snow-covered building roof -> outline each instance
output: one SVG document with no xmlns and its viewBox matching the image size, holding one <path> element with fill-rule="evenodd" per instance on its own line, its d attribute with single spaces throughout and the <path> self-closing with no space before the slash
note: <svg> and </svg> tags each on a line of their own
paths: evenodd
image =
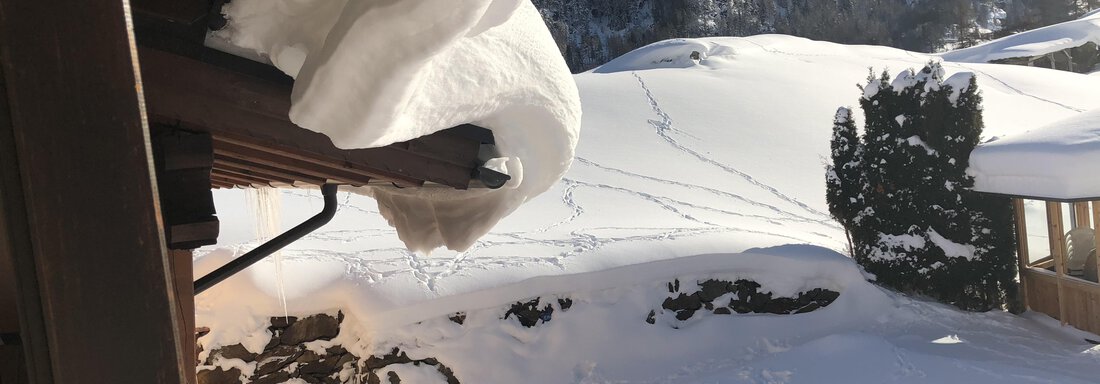
<svg viewBox="0 0 1100 384">
<path fill-rule="evenodd" d="M 1012 58 L 1040 56 L 1080 46 L 1090 42 L 1100 45 L 1100 13 L 1092 12 L 1078 19 L 1061 23 L 1016 34 L 971 47 L 947 52 L 941 55 L 944 60 L 956 62 L 964 62 L 983 63 Z"/>
<path fill-rule="evenodd" d="M 1100 109 L 1094 109 L 1025 133 L 980 145 L 971 153 L 970 170 L 976 178 L 974 189 L 978 191 L 1055 200 L 1079 200 L 1100 198 Z"/>
</svg>

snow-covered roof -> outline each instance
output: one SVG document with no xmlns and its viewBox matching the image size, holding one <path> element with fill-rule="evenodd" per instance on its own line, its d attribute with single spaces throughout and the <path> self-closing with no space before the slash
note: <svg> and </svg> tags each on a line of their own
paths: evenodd
<svg viewBox="0 0 1100 384">
<path fill-rule="evenodd" d="M 1080 46 L 1089 42 L 1100 44 L 1100 13 L 1092 12 L 1078 19 L 1065 22 L 1016 34 L 975 46 L 943 53 L 941 57 L 946 61 L 983 63 L 1003 59 L 1021 57 L 1033 57 Z"/>
<path fill-rule="evenodd" d="M 971 171 L 976 178 L 975 190 L 1002 194 L 1064 200 L 1100 198 L 1100 109 L 1094 109 L 1022 134 L 980 145 L 972 153 L 970 161 Z"/>
<path fill-rule="evenodd" d="M 513 177 L 502 189 L 493 190 L 400 189 L 370 186 L 357 191 L 377 199 L 380 213 L 391 223 L 410 250 L 425 251 L 441 246 L 463 251 L 505 216 L 558 181 L 570 165 L 579 134 L 580 104 L 577 87 L 542 18 L 528 0 L 405 0 L 398 2 L 361 2 L 341 0 L 233 0 L 223 8 L 229 24 L 213 34 L 208 44 L 236 54 L 268 61 L 295 79 L 290 118 L 296 125 L 328 135 L 337 147 L 349 149 L 379 147 L 424 136 L 450 127 L 470 123 L 493 131 L 498 152 L 480 160 Z"/>
</svg>

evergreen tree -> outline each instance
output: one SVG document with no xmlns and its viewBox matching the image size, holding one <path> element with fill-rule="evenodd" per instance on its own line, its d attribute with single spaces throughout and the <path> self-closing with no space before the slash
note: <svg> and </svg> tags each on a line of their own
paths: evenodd
<svg viewBox="0 0 1100 384">
<path fill-rule="evenodd" d="M 859 160 L 862 156 L 857 129 L 851 115 L 851 108 L 842 107 L 837 110 L 834 119 L 833 134 L 831 142 L 831 154 L 832 164 L 827 167 L 827 200 L 832 217 L 844 226 L 850 253 L 854 253 L 853 242 L 851 236 L 851 230 L 854 226 L 853 220 L 856 214 L 863 204 L 862 199 L 863 176 Z"/>
<path fill-rule="evenodd" d="M 981 97 L 973 76 L 967 73 L 943 80 L 943 70 L 938 63 L 930 63 L 919 72 L 903 71 L 891 83 L 888 74 L 869 78 L 860 102 L 865 114 L 865 132 L 859 148 L 847 148 L 842 144 L 853 141 L 854 126 L 842 125 L 841 112 L 834 123 L 833 160 L 828 187 L 830 211 L 850 231 L 856 260 L 881 283 L 902 291 L 923 294 L 968 310 L 989 310 L 1006 304 L 1010 310 L 1018 310 L 1015 294 L 1015 245 L 1011 207 L 1006 199 L 972 192 L 973 178 L 966 174 L 970 153 L 979 142 L 983 126 L 981 115 Z M 854 193 L 858 191 L 856 199 L 845 200 L 841 195 Z M 842 168 L 841 164 L 857 164 L 854 171 Z"/>
</svg>

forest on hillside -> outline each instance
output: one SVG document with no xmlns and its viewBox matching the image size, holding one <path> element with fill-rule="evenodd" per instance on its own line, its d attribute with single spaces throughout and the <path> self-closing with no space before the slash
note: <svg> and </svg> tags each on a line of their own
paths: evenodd
<svg viewBox="0 0 1100 384">
<path fill-rule="evenodd" d="M 578 72 L 590 69 L 631 50 L 650 43 L 670 38 L 717 36 L 744 36 L 767 33 L 785 34 L 841 43 L 885 45 L 919 52 L 933 52 L 948 47 L 962 47 L 1010 33 L 1065 21 L 1100 7 L 1100 0 L 742 0 L 533 0 L 549 26 L 571 70 Z"/>
</svg>

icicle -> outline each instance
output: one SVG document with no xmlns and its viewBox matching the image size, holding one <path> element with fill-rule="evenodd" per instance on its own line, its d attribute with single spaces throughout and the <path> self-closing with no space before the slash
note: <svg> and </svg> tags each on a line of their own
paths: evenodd
<svg viewBox="0 0 1100 384">
<path fill-rule="evenodd" d="M 260 242 L 265 242 L 281 233 L 281 192 L 274 188 L 256 188 L 247 190 L 246 199 L 252 215 L 255 220 L 255 235 Z M 281 251 L 273 253 L 274 258 L 277 289 L 277 294 L 284 310 L 284 317 L 289 317 L 286 296 L 284 287 L 283 258 Z"/>
</svg>

